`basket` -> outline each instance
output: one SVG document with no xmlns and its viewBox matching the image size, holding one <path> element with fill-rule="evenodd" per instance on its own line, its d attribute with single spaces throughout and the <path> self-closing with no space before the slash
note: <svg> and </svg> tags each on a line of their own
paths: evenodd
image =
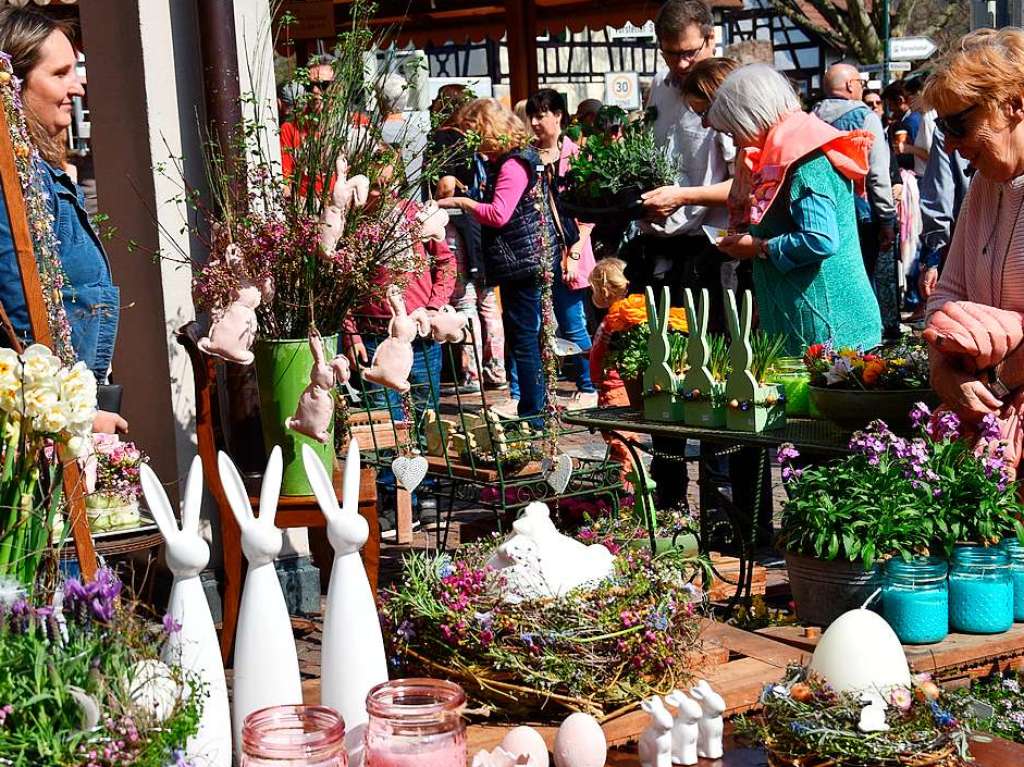
<svg viewBox="0 0 1024 767">
<path fill-rule="evenodd" d="M 769 767 L 959 767 L 965 763 L 958 755 L 953 743 L 948 741 L 934 751 L 910 755 L 893 760 L 865 762 L 817 756 L 812 754 L 795 757 L 780 754 L 766 746 Z"/>
</svg>

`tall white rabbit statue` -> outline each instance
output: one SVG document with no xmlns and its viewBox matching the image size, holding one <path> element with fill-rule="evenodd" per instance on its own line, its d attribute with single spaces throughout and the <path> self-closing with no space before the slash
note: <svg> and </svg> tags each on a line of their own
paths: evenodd
<svg viewBox="0 0 1024 767">
<path fill-rule="evenodd" d="M 351 767 L 361 764 L 363 736 L 367 720 L 366 697 L 372 687 L 388 680 L 385 650 L 375 601 L 359 553 L 368 536 L 368 524 L 358 511 L 360 480 L 360 456 L 358 441 L 353 437 L 350 441 L 344 469 L 343 486 L 343 506 L 339 506 L 333 484 L 319 457 L 308 445 L 302 445 L 302 455 L 307 477 L 327 522 L 327 535 L 335 553 L 325 609 L 321 658 L 321 702 L 339 711 L 345 723 L 347 748 Z"/>
<path fill-rule="evenodd" d="M 639 745 L 639 759 L 642 767 L 671 767 L 672 753 L 672 735 L 673 721 L 671 713 L 666 709 L 662 699 L 656 695 L 641 702 L 641 709 L 650 715 L 650 721 L 647 727 L 640 736 Z"/>
<path fill-rule="evenodd" d="M 181 666 L 206 684 L 207 696 L 204 703 L 198 731 L 188 742 L 186 751 L 210 767 L 230 767 L 232 762 L 230 715 L 226 682 L 216 631 L 199 575 L 209 562 L 209 546 L 199 535 L 199 525 L 203 478 L 200 458 L 196 456 L 193 461 L 187 478 L 181 530 L 178 525 L 168 497 L 156 474 L 144 463 L 140 466 L 142 488 L 149 508 L 166 543 L 166 561 L 174 577 L 167 611 L 180 628 L 170 633 L 162 654 L 164 662 Z"/>
<path fill-rule="evenodd" d="M 290 618 L 274 565 L 283 544 L 282 533 L 274 524 L 282 477 L 282 457 L 280 445 L 271 451 L 261 487 L 258 519 L 254 516 L 243 481 L 231 459 L 222 451 L 217 457 L 223 489 L 241 530 L 242 549 L 248 562 L 248 569 L 243 589 L 237 627 L 232 708 L 235 749 L 240 754 L 242 725 L 246 716 L 253 711 L 270 706 L 302 703 L 302 691 L 296 651 Z"/>
<path fill-rule="evenodd" d="M 721 696 L 713 690 L 706 680 L 700 680 L 697 685 L 691 688 L 690 695 L 701 705 L 702 715 L 698 725 L 698 741 L 697 752 L 699 757 L 711 759 L 720 759 L 723 754 L 722 740 L 723 736 L 723 719 L 722 715 L 725 710 L 725 703 Z"/>
<path fill-rule="evenodd" d="M 698 764 L 697 750 L 699 722 L 702 716 L 702 710 L 699 704 L 680 690 L 674 690 L 665 697 L 665 701 L 676 708 L 672 737 L 672 764 L 689 766 Z"/>
</svg>

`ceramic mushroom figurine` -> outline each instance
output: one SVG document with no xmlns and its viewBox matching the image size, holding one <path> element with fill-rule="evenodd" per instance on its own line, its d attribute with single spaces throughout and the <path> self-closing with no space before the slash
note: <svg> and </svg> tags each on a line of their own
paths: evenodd
<svg viewBox="0 0 1024 767">
<path fill-rule="evenodd" d="M 650 715 L 649 724 L 641 735 L 639 742 L 639 756 L 641 767 L 669 767 L 672 763 L 672 735 L 673 721 L 672 717 L 659 696 L 655 695 L 641 702 L 641 709 Z"/>
<path fill-rule="evenodd" d="M 301 683 L 291 621 L 274 564 L 283 544 L 282 533 L 274 524 L 282 477 L 282 455 L 280 446 L 274 446 L 268 461 L 261 488 L 259 518 L 254 517 L 247 490 L 235 465 L 225 453 L 219 452 L 218 465 L 223 489 L 241 532 L 242 549 L 248 562 L 248 569 L 243 587 L 236 634 L 232 711 L 236 753 L 241 753 L 241 735 L 244 719 L 251 712 L 264 707 L 302 703 Z"/>
<path fill-rule="evenodd" d="M 699 757 L 711 759 L 720 759 L 723 754 L 722 742 L 724 726 L 722 716 L 725 710 L 725 703 L 721 696 L 710 687 L 706 680 L 702 680 L 690 690 L 690 695 L 698 702 L 702 710 L 702 715 L 698 725 L 698 741 L 697 752 Z"/>
<path fill-rule="evenodd" d="M 360 458 L 358 442 L 354 436 L 349 443 L 343 478 L 343 506 L 339 506 L 333 484 L 319 457 L 309 445 L 302 445 L 302 457 L 307 477 L 327 522 L 327 535 L 335 553 L 325 609 L 322 640 L 321 703 L 337 710 L 345 722 L 346 747 L 353 764 L 360 759 L 367 716 L 366 697 L 372 688 L 388 679 L 385 650 L 376 605 L 359 552 L 368 537 L 368 522 L 359 514 Z"/>
<path fill-rule="evenodd" d="M 343 355 L 337 355 L 328 362 L 325 355 L 321 336 L 316 329 L 310 328 L 308 340 L 313 359 L 309 383 L 299 398 L 294 416 L 285 420 L 285 427 L 300 433 L 325 444 L 331 438 L 330 427 L 334 416 L 335 402 L 334 388 L 347 383 L 350 376 L 349 360 Z"/>
<path fill-rule="evenodd" d="M 202 499 L 202 465 L 198 455 L 193 460 L 187 479 L 180 531 L 167 495 L 156 474 L 144 462 L 140 467 L 140 479 L 147 505 L 166 543 L 166 562 L 174 577 L 168 604 L 168 615 L 180 628 L 170 633 L 162 654 L 164 663 L 176 664 L 200 678 L 205 686 L 205 698 L 198 731 L 187 743 L 187 753 L 203 754 L 211 767 L 230 767 L 232 760 L 230 713 L 224 670 L 217 634 L 199 575 L 209 562 L 209 546 L 199 533 L 200 510 Z"/>
<path fill-rule="evenodd" d="M 258 328 L 256 310 L 263 301 L 269 301 L 273 296 L 273 282 L 269 277 L 259 284 L 243 277 L 234 292 L 232 302 L 217 314 L 208 331 L 208 335 L 198 341 L 198 347 L 205 353 L 247 366 L 253 362 L 254 356 L 251 350 Z M 236 244 L 230 243 L 224 251 L 224 261 L 233 270 L 239 270 L 243 263 Z"/>
<path fill-rule="evenodd" d="M 444 305 L 439 310 L 428 312 L 430 318 L 431 336 L 434 341 L 440 343 L 459 343 L 465 340 L 469 319 L 466 315 L 456 311 L 449 305 Z"/>
<path fill-rule="evenodd" d="M 319 223 L 319 242 L 321 254 L 328 257 L 334 254 L 338 243 L 344 232 L 345 223 L 349 210 L 353 207 L 362 207 L 367 202 L 370 183 L 367 177 L 361 174 L 348 179 L 348 162 L 343 154 L 338 154 L 335 163 L 335 181 L 330 201 L 324 206 Z"/>
<path fill-rule="evenodd" d="M 676 708 L 672 737 L 672 764 L 688 766 L 698 764 L 697 746 L 698 740 L 698 723 L 702 716 L 701 705 L 679 690 L 675 690 L 665 697 L 665 701 Z"/>
<path fill-rule="evenodd" d="M 410 386 L 408 379 L 414 360 L 412 343 L 418 336 L 425 337 L 430 333 L 430 318 L 422 307 L 407 314 L 402 291 L 393 286 L 387 293 L 393 316 L 389 324 L 389 336 L 380 343 L 374 353 L 371 365 L 362 372 L 363 378 L 403 394 L 409 391 Z"/>
</svg>

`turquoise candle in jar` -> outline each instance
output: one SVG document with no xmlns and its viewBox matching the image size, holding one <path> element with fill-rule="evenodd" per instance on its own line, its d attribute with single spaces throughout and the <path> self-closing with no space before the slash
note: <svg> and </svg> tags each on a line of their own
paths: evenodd
<svg viewBox="0 0 1024 767">
<path fill-rule="evenodd" d="M 783 357 L 778 360 L 767 377 L 767 382 L 782 384 L 786 398 L 785 411 L 787 416 L 798 417 L 808 417 L 810 408 L 810 399 L 809 390 L 810 378 L 802 359 L 798 357 Z"/>
<path fill-rule="evenodd" d="M 1014 592 L 1014 620 L 1018 622 L 1024 621 L 1024 546 L 1015 538 L 1009 538 L 1002 541 L 1002 546 L 1007 552 L 1010 558 L 1010 566 Z"/>
<path fill-rule="evenodd" d="M 1010 567 L 1010 558 L 1005 549 L 999 547 L 959 546 L 954 549 L 949 572 L 949 612 L 951 629 L 967 633 L 990 634 L 1006 632 L 1014 623 L 1014 590 Z"/>
<path fill-rule="evenodd" d="M 926 644 L 940 641 L 947 636 L 949 628 L 949 595 L 947 579 L 947 562 L 935 557 L 917 557 L 909 562 L 899 559 L 892 559 L 886 565 L 882 599 L 883 615 L 903 644 Z"/>
</svg>

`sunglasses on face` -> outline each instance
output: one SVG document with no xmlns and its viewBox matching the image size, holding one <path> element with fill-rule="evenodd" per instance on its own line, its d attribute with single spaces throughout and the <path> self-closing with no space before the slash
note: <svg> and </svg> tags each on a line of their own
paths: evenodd
<svg viewBox="0 0 1024 767">
<path fill-rule="evenodd" d="M 943 117 L 937 117 L 935 121 L 936 127 L 947 137 L 955 139 L 960 139 L 965 137 L 968 131 L 967 120 L 971 112 L 977 108 L 981 104 L 975 104 L 959 112 Z"/>
<path fill-rule="evenodd" d="M 683 60 L 692 60 L 707 46 L 708 38 L 704 38 L 703 42 L 698 48 L 685 50 L 668 50 L 664 48 L 660 49 L 662 54 L 666 59 Z"/>
<path fill-rule="evenodd" d="M 310 80 L 307 85 L 307 90 L 311 92 L 315 89 L 319 89 L 321 91 L 325 91 L 333 84 L 333 80 Z"/>
</svg>

